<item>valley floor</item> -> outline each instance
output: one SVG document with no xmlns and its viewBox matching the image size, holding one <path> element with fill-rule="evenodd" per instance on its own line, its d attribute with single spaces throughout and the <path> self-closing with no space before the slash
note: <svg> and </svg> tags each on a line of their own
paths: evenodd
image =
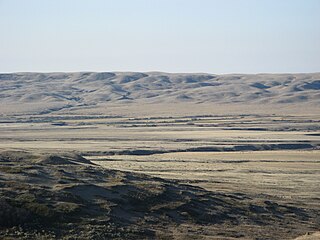
<svg viewBox="0 0 320 240">
<path fill-rule="evenodd" d="M 214 222 L 208 219 L 200 223 L 188 234 L 184 235 L 197 218 L 188 212 L 187 222 L 175 217 L 170 231 L 178 239 L 179 235 L 192 238 L 214 236 L 218 239 L 246 238 L 253 239 L 292 239 L 309 231 L 313 232 L 320 229 L 320 184 L 320 117 L 317 113 L 305 115 L 283 114 L 252 114 L 156 116 L 144 117 L 119 115 L 57 114 L 1 116 L 0 121 L 0 151 L 5 152 L 9 151 L 17 152 L 26 151 L 33 154 L 57 154 L 74 153 L 82 156 L 103 169 L 117 170 L 123 174 L 138 174 L 139 181 L 144 181 L 140 174 L 146 174 L 155 181 L 173 181 L 177 184 L 199 187 L 207 194 L 213 194 L 217 198 L 221 196 L 233 196 L 226 202 L 230 203 L 243 195 L 246 200 L 237 209 L 246 209 L 248 220 L 251 215 L 261 214 L 263 220 L 236 222 Z M 3 182 L 7 176 L 3 172 L 9 168 L 2 168 L 0 178 Z M 161 222 L 156 222 L 155 228 L 160 229 L 157 236 L 161 238 Z M 199 208 L 213 199 L 200 202 Z M 218 232 L 222 227 L 225 234 Z M 240 213 L 234 210 L 234 216 Z M 183 211 L 175 213 L 180 215 Z"/>
</svg>

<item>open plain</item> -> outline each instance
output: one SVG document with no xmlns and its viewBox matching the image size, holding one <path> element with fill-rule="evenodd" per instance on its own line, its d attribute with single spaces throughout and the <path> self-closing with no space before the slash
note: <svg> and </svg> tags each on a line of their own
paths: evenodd
<svg viewBox="0 0 320 240">
<path fill-rule="evenodd" d="M 27 239 L 41 237 L 45 238 L 116 239 L 240 239 L 292 239 L 307 234 L 315 236 L 320 229 L 320 112 L 319 106 L 320 74 L 241 75 L 178 74 L 152 73 L 19 73 L 15 74 L 0 74 L 0 191 L 1 217 L 9 221 L 1 220 L 0 237 L 10 239 L 18 237 Z M 74 230 L 76 225 L 80 229 L 78 233 Z"/>
</svg>

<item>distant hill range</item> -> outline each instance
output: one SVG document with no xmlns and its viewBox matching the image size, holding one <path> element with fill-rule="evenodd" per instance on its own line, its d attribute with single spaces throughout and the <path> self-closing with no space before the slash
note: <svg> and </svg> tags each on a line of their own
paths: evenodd
<svg viewBox="0 0 320 240">
<path fill-rule="evenodd" d="M 177 74 L 157 72 L 140 73 L 136 72 L 78 72 L 76 73 L 22 73 L 0 74 L 0 112 L 5 112 L 8 107 L 12 108 L 22 106 L 39 106 L 35 109 L 43 113 L 65 109 L 87 107 L 92 107 L 111 104 L 129 104 L 152 103 L 160 104 L 167 103 L 224 104 L 293 104 L 320 105 L 320 73 L 300 74 L 258 74 L 254 75 L 236 74 L 221 75 L 207 74 Z"/>
</svg>

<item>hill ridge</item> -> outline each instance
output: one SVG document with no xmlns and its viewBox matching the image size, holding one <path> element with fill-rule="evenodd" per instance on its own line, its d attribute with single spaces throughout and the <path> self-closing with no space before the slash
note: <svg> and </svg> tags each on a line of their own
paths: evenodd
<svg viewBox="0 0 320 240">
<path fill-rule="evenodd" d="M 138 104 L 145 103 L 149 104 L 186 103 L 192 102 L 198 104 L 208 103 L 221 104 L 275 104 L 280 105 L 287 104 L 318 105 L 320 101 L 320 73 L 300 74 L 230 74 L 222 75 L 199 73 L 179 73 L 145 72 L 83 72 L 65 73 L 18 73 L 0 74 L 0 99 L 3 104 L 15 105 L 32 104 L 41 104 L 44 109 L 74 108 L 110 104 Z"/>
</svg>

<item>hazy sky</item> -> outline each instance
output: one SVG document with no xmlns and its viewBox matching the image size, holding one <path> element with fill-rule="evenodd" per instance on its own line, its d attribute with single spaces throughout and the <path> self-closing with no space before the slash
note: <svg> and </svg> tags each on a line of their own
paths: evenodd
<svg viewBox="0 0 320 240">
<path fill-rule="evenodd" d="M 31 71 L 155 71 L 180 72 L 241 73 L 272 72 L 320 72 L 320 0 L 0 0 L 0 72 Z"/>
</svg>

